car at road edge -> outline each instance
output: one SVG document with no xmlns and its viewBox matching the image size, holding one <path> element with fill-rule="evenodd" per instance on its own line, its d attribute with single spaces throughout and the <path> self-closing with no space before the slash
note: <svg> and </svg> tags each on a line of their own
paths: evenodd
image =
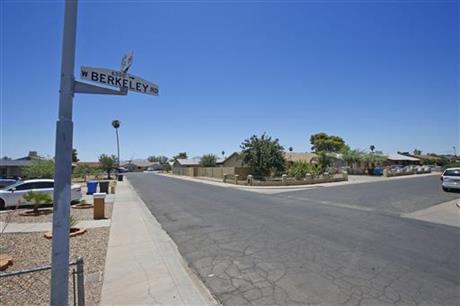
<svg viewBox="0 0 460 306">
<path fill-rule="evenodd" d="M 460 190 L 460 168 L 447 168 L 449 169 L 445 169 L 441 176 L 442 186 L 443 190 L 445 191 L 449 191 L 453 189 L 458 190 Z"/>
<path fill-rule="evenodd" d="M 26 193 L 31 191 L 48 193 L 52 198 L 54 191 L 54 179 L 32 179 L 18 182 L 12 185 L 10 185 L 0 190 L 0 210 L 9 207 L 15 207 L 19 201 L 19 206 L 33 204 L 26 201 L 23 197 Z M 77 184 L 73 184 L 71 187 L 71 202 L 79 202 L 82 196 L 81 190 L 81 186 Z"/>
</svg>

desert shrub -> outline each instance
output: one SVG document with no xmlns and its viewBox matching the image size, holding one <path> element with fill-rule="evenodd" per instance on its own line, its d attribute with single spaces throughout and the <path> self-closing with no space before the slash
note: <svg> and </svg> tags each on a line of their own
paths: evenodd
<svg viewBox="0 0 460 306">
<path fill-rule="evenodd" d="M 51 204 L 53 201 L 52 197 L 49 194 L 41 192 L 35 192 L 31 191 L 27 193 L 22 197 L 27 201 L 33 203 L 33 212 L 38 213 L 39 208 L 44 204 Z"/>
<path fill-rule="evenodd" d="M 305 161 L 295 161 L 290 167 L 288 173 L 291 176 L 297 178 L 295 179 L 300 179 L 305 178 L 308 173 L 314 177 L 315 177 L 319 176 L 320 172 L 320 168 L 318 165 L 309 163 Z"/>
</svg>

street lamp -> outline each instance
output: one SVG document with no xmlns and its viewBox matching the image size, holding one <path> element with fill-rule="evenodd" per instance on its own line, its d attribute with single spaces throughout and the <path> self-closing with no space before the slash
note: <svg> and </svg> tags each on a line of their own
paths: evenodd
<svg viewBox="0 0 460 306">
<path fill-rule="evenodd" d="M 117 166 L 119 169 L 120 165 L 120 157 L 119 142 L 119 138 L 118 129 L 120 126 L 120 121 L 118 120 L 113 120 L 112 122 L 112 126 L 114 127 L 116 132 L 117 148 Z"/>
</svg>

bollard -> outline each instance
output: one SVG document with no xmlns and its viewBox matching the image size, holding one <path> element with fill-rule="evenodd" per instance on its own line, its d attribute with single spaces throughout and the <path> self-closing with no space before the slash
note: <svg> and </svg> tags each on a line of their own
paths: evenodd
<svg viewBox="0 0 460 306">
<path fill-rule="evenodd" d="M 237 173 L 235 176 L 234 174 L 235 184 L 236 186 L 238 184 L 238 180 L 239 176 Z"/>
<path fill-rule="evenodd" d="M 94 201 L 93 208 L 93 218 L 96 219 L 104 219 L 105 217 L 105 200 L 106 194 L 104 193 L 95 193 L 93 196 Z"/>
<path fill-rule="evenodd" d="M 348 181 L 348 172 L 346 171 L 344 171 L 342 172 L 344 180 L 347 181 Z"/>
<path fill-rule="evenodd" d="M 287 174 L 283 174 L 282 177 L 282 183 L 284 186 L 287 182 Z"/>
<path fill-rule="evenodd" d="M 223 182 L 226 183 L 228 176 L 228 174 L 223 174 Z"/>
<path fill-rule="evenodd" d="M 111 185 L 113 186 L 110 186 L 110 192 L 111 194 L 115 194 L 116 190 L 116 186 L 115 185 Z"/>
</svg>

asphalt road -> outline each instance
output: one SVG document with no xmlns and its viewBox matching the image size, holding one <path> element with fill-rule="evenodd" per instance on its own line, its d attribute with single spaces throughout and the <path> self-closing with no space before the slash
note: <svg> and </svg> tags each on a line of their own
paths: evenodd
<svg viewBox="0 0 460 306">
<path fill-rule="evenodd" d="M 303 305 L 307 304 L 328 305 L 458 305 L 460 301 L 460 232 L 459 228 L 402 218 L 398 214 L 424 208 L 459 196 L 440 192 L 438 177 L 413 178 L 394 181 L 321 188 L 270 195 L 214 186 L 150 174 L 129 174 L 128 178 L 151 211 L 175 241 L 182 255 L 219 301 L 226 305 L 269 305 L 280 304 Z"/>
</svg>

